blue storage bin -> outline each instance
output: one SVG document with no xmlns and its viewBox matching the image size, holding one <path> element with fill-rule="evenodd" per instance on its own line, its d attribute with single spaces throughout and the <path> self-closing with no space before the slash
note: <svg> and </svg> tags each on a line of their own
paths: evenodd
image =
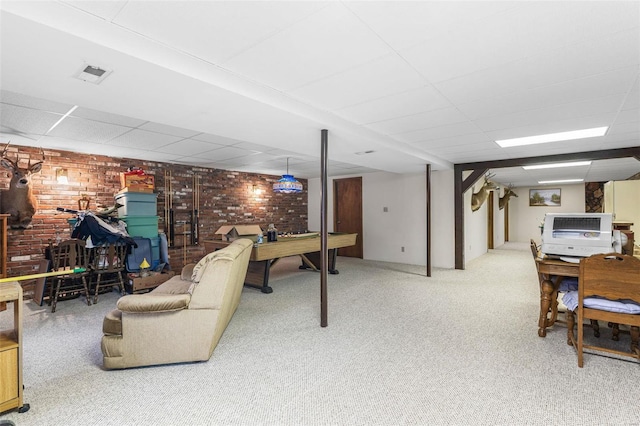
<svg viewBox="0 0 640 426">
<path fill-rule="evenodd" d="M 145 258 L 150 265 L 152 264 L 152 252 L 151 239 L 147 238 L 133 237 L 133 239 L 136 243 L 138 247 L 132 247 L 131 253 L 127 256 L 126 265 L 128 272 L 139 272 L 141 264 Z"/>
<path fill-rule="evenodd" d="M 160 240 L 159 236 L 154 238 L 150 238 L 151 244 L 151 249 L 152 269 L 153 269 L 159 265 L 160 261 Z"/>
<path fill-rule="evenodd" d="M 127 233 L 133 237 L 158 238 L 158 226 L 159 216 L 128 216 L 120 218 L 127 224 Z"/>
<path fill-rule="evenodd" d="M 157 194 L 151 193 L 126 192 L 117 194 L 116 195 L 114 200 L 123 206 L 118 208 L 118 215 L 121 219 L 130 216 L 152 216 L 157 215 Z"/>
</svg>

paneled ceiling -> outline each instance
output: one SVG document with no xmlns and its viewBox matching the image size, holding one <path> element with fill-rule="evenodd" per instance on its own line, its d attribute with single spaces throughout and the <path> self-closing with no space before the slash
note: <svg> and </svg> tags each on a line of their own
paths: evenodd
<svg viewBox="0 0 640 426">
<path fill-rule="evenodd" d="M 360 174 L 380 170 L 397 173 L 423 172 L 428 162 L 434 170 L 450 169 L 456 164 L 640 146 L 640 1 L 466 1 L 21 1 L 0 2 L 1 115 L 0 141 L 23 145 L 277 175 L 284 173 L 288 157 L 290 173 L 302 178 L 319 177 L 320 129 L 329 129 L 329 174 L 334 175 Z M 625 179 L 640 171 L 640 162 L 633 158 L 594 161 L 590 166 L 559 170 L 525 171 L 518 167 L 493 170 L 499 183 L 530 187 L 543 178 L 580 178 L 590 181 Z M 606 126 L 607 135 L 600 137 L 501 149 L 494 140 Z M 74 77 L 89 65 L 109 72 L 98 85 Z M 77 105 L 54 129 L 50 128 Z"/>
</svg>

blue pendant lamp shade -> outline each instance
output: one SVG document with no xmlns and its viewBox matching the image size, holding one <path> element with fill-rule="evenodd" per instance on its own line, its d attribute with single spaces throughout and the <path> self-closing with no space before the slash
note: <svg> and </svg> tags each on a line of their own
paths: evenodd
<svg viewBox="0 0 640 426">
<path fill-rule="evenodd" d="M 303 186 L 300 182 L 295 179 L 293 175 L 288 174 L 288 157 L 287 160 L 287 174 L 284 174 L 277 182 L 273 184 L 273 191 L 279 193 L 299 193 L 303 191 Z"/>
</svg>

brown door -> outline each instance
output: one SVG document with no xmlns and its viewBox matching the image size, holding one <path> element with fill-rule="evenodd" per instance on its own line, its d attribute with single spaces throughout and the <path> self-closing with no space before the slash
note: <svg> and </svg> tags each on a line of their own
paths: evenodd
<svg viewBox="0 0 640 426">
<path fill-rule="evenodd" d="M 488 216 L 487 231 L 487 241 L 488 249 L 494 249 L 494 193 L 495 192 L 491 191 L 486 202 L 488 206 L 488 213 L 487 218 Z"/>
<path fill-rule="evenodd" d="M 336 179 L 333 181 L 334 199 L 334 228 L 335 232 L 350 233 L 357 233 L 356 245 L 338 249 L 338 255 L 350 257 L 363 258 L 362 211 L 362 177 L 353 177 L 355 178 Z"/>
</svg>

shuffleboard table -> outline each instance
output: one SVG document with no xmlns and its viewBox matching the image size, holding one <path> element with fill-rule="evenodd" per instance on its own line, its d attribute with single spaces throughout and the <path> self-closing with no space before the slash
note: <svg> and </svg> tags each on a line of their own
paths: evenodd
<svg viewBox="0 0 640 426">
<path fill-rule="evenodd" d="M 295 255 L 300 256 L 302 263 L 299 268 L 317 271 L 320 269 L 320 249 L 321 239 L 319 233 L 310 233 L 306 234 L 296 234 L 287 237 L 279 236 L 276 242 L 255 243 L 252 249 L 245 285 L 258 288 L 264 293 L 272 293 L 273 289 L 269 285 L 269 270 L 282 258 Z M 356 245 L 357 233 L 329 233 L 327 242 L 328 248 L 328 272 L 332 274 L 340 273 L 336 268 L 337 248 Z M 206 252 L 211 252 L 226 247 L 231 242 L 220 240 L 204 240 L 203 242 Z"/>
</svg>

